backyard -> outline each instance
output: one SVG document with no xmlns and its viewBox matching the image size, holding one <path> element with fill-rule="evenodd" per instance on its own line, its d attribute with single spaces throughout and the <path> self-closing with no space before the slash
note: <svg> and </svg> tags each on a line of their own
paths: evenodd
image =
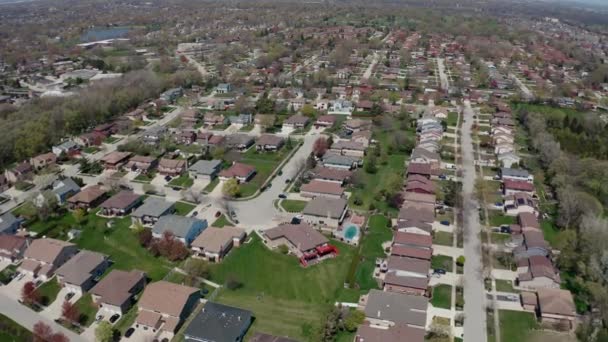
<svg viewBox="0 0 608 342">
<path fill-rule="evenodd" d="M 259 331 L 311 341 L 317 341 L 316 334 L 322 326 L 326 315 L 333 304 L 344 283 L 353 252 L 352 248 L 341 243 L 333 242 L 340 250 L 340 256 L 303 269 L 295 257 L 281 254 L 267 249 L 258 237 L 254 236 L 250 242 L 235 250 L 220 264 L 211 266 L 211 280 L 218 283 L 237 282 L 242 285 L 231 291 L 226 286 L 215 300 L 222 303 L 252 310 L 257 320 L 249 332 Z M 252 261 L 256 262 L 253 268 Z"/>
<path fill-rule="evenodd" d="M 361 291 L 366 292 L 371 289 L 378 289 L 378 282 L 373 278 L 373 271 L 375 267 L 376 258 L 386 258 L 386 253 L 382 247 L 382 243 L 392 240 L 393 234 L 392 230 L 388 225 L 389 222 L 387 218 L 381 215 L 374 215 L 369 218 L 368 226 L 368 230 L 362 238 L 360 253 L 360 260 L 356 269 L 355 277 L 355 281 Z"/>
<path fill-rule="evenodd" d="M 245 197 L 254 195 L 262 186 L 272 173 L 285 158 L 299 143 L 292 141 L 290 149 L 287 145 L 277 152 L 263 153 L 257 152 L 255 148 L 251 148 L 241 156 L 240 162 L 255 167 L 256 173 L 254 177 L 247 182 L 240 185 L 240 196 Z"/>
</svg>

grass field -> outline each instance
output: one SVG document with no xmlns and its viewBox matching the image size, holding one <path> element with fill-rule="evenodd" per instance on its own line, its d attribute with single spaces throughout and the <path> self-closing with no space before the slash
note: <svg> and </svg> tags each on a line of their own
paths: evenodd
<svg viewBox="0 0 608 342">
<path fill-rule="evenodd" d="M 496 285 L 496 287 L 497 291 L 504 292 L 519 293 L 519 291 L 513 288 L 513 285 L 511 281 L 499 279 L 495 279 Z"/>
<path fill-rule="evenodd" d="M 537 328 L 537 323 L 536 319 L 532 313 L 506 310 L 499 310 L 499 316 L 501 337 L 501 341 L 526 341 L 530 336 L 533 329 Z"/>
<path fill-rule="evenodd" d="M 221 227 L 232 225 L 228 220 L 224 214 L 223 214 L 213 222 L 212 227 L 223 228 Z"/>
<path fill-rule="evenodd" d="M 434 232 L 433 240 L 433 244 L 435 244 L 447 246 L 453 246 L 453 234 L 448 232 L 440 231 L 436 231 L 438 232 Z"/>
<path fill-rule="evenodd" d="M 448 272 L 452 272 L 453 268 L 453 258 L 449 256 L 439 255 L 433 255 L 431 259 L 431 267 L 434 269 L 443 269 L 447 271 Z"/>
<path fill-rule="evenodd" d="M 1 314 L 0 315 L 0 341 L 11 342 L 20 342 L 31 341 L 33 340 L 33 336 L 31 332 L 17 323 L 11 319 Z"/>
<path fill-rule="evenodd" d="M 61 289 L 56 277 L 39 286 L 37 289 L 41 297 L 41 303 L 47 306 L 56 301 L 57 295 Z"/>
<path fill-rule="evenodd" d="M 236 249 L 220 264 L 211 266 L 211 280 L 220 283 L 225 283 L 227 279 L 236 278 L 242 283 L 242 287 L 235 290 L 223 289 L 216 298 L 218 302 L 252 310 L 256 318 L 256 323 L 251 327 L 255 331 L 262 331 L 277 335 L 288 336 L 305 341 L 317 341 L 316 334 L 323 324 L 326 314 L 333 304 L 344 283 L 353 251 L 351 247 L 335 242 L 341 253 L 336 258 L 302 269 L 296 257 L 284 255 L 267 249 L 258 237 L 254 236 L 251 242 Z"/>
<path fill-rule="evenodd" d="M 258 153 L 254 148 L 250 148 L 247 152 L 243 153 L 243 156 L 240 162 L 256 167 L 256 175 L 249 181 L 240 185 L 240 196 L 245 197 L 252 196 L 264 183 L 281 162 L 291 151 L 298 144 L 294 140 L 292 143 L 292 148 L 290 149 L 285 146 L 277 152 L 269 153 Z"/>
<path fill-rule="evenodd" d="M 5 270 L 0 271 L 0 283 L 5 284 L 7 284 L 12 278 L 13 274 L 15 274 L 17 269 L 18 265 L 14 265 L 12 264 L 8 266 L 4 269 Z"/>
<path fill-rule="evenodd" d="M 374 215 L 369 218 L 368 226 L 368 230 L 362 238 L 361 248 L 360 252 L 361 260 L 356 270 L 355 279 L 360 290 L 365 291 L 378 288 L 378 283 L 373 277 L 373 272 L 375 265 L 375 258 L 387 257 L 381 244 L 392 239 L 393 233 L 391 228 L 387 227 L 388 219 L 381 215 Z"/>
<path fill-rule="evenodd" d="M 191 212 L 196 206 L 196 205 L 185 202 L 180 201 L 175 203 L 175 213 L 176 215 L 187 216 L 187 214 Z"/>
<path fill-rule="evenodd" d="M 297 200 L 287 200 L 289 199 L 279 202 L 281 203 L 281 207 L 288 212 L 292 213 L 296 212 L 300 212 L 304 209 L 308 202 L 307 201 Z"/>
<path fill-rule="evenodd" d="M 513 216 L 507 216 L 502 213 L 502 211 L 488 211 L 489 213 L 489 222 L 491 226 L 495 227 L 503 225 L 508 225 L 517 223 L 516 222 L 516 218 Z"/>
<path fill-rule="evenodd" d="M 451 296 L 452 286 L 443 284 L 433 287 L 431 303 L 434 307 L 438 308 L 451 309 Z"/>
<path fill-rule="evenodd" d="M 448 112 L 447 121 L 447 125 L 450 126 L 456 126 L 457 124 L 458 117 L 458 113 L 456 112 Z"/>
<path fill-rule="evenodd" d="M 170 186 L 174 186 L 184 188 L 188 188 L 192 186 L 194 182 L 195 181 L 191 178 L 190 178 L 188 174 L 185 174 L 171 180 L 168 184 Z"/>
<path fill-rule="evenodd" d="M 133 305 L 126 313 L 121 316 L 114 326 L 114 330 L 115 329 L 119 331 L 123 334 L 134 323 L 138 313 L 138 309 L 137 305 Z"/>
<path fill-rule="evenodd" d="M 491 239 L 493 244 L 502 245 L 511 239 L 511 235 L 509 234 L 494 232 L 492 232 L 491 235 Z"/>
<path fill-rule="evenodd" d="M 204 193 L 211 193 L 219 183 L 219 178 L 214 178 L 203 190 Z"/>
<path fill-rule="evenodd" d="M 82 296 L 79 300 L 75 302 L 75 306 L 77 307 L 80 314 L 80 324 L 86 327 L 90 326 L 95 319 L 95 315 L 98 310 L 97 306 L 93 302 L 91 295 L 87 293 Z"/>
</svg>

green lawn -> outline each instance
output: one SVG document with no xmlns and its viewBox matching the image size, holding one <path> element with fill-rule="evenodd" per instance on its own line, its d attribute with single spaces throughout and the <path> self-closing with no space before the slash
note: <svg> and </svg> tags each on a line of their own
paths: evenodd
<svg viewBox="0 0 608 342">
<path fill-rule="evenodd" d="M 450 126 L 456 126 L 457 124 L 458 117 L 458 113 L 456 112 L 449 112 L 447 118 L 447 125 Z"/>
<path fill-rule="evenodd" d="M 99 152 L 100 150 L 99 148 L 92 146 L 88 146 L 90 147 L 86 147 L 81 150 L 85 153 L 92 154 Z"/>
<path fill-rule="evenodd" d="M 511 239 L 511 235 L 509 234 L 494 232 L 492 232 L 491 235 L 491 239 L 493 244 L 501 245 L 510 240 Z"/>
<path fill-rule="evenodd" d="M 133 179 L 135 180 L 133 181 L 144 183 L 149 183 L 155 178 L 156 174 L 155 172 L 151 172 L 146 174 L 141 173 Z"/>
<path fill-rule="evenodd" d="M 376 258 L 382 258 L 386 257 L 386 253 L 382 247 L 382 243 L 392 240 L 393 234 L 392 228 L 387 227 L 388 220 L 385 216 L 379 215 L 374 215 L 369 218 L 368 229 L 362 237 L 360 254 L 361 260 L 356 270 L 355 280 L 360 290 L 365 291 L 372 289 L 378 289 L 378 283 L 373 277 L 373 273 Z"/>
<path fill-rule="evenodd" d="M 80 314 L 80 324 L 86 327 L 90 326 L 95 319 L 95 315 L 98 310 L 97 306 L 93 302 L 92 298 L 90 294 L 86 293 L 79 300 L 75 302 L 75 306 L 77 307 Z"/>
<path fill-rule="evenodd" d="M 288 200 L 288 199 L 280 201 L 282 208 L 288 212 L 292 213 L 296 212 L 300 212 L 304 209 L 308 202 L 307 201 L 297 200 Z"/>
<path fill-rule="evenodd" d="M 453 246 L 453 233 L 446 232 L 442 231 L 436 231 L 438 232 L 434 232 L 433 240 L 433 244 L 435 244 L 447 246 Z"/>
<path fill-rule="evenodd" d="M 560 232 L 559 230 L 551 220 L 542 220 L 540 224 L 542 229 L 545 240 L 553 247 L 557 245 L 560 240 Z"/>
<path fill-rule="evenodd" d="M 452 286 L 450 285 L 441 284 L 433 287 L 432 294 L 431 303 L 434 307 L 438 308 L 451 309 L 451 298 Z"/>
<path fill-rule="evenodd" d="M 247 182 L 240 185 L 240 196 L 245 197 L 252 196 L 264 183 L 281 162 L 289 153 L 294 148 L 299 144 L 295 141 L 292 141 L 292 145 L 291 149 L 285 146 L 277 152 L 263 153 L 258 153 L 254 148 L 250 148 L 247 152 L 243 153 L 242 159 L 239 161 L 241 162 L 255 167 L 256 173 L 254 177 Z"/>
<path fill-rule="evenodd" d="M 131 223 L 131 218 L 113 219 L 114 225 L 111 229 L 106 228 L 106 219 L 98 217 L 91 213 L 88 218 L 81 235 L 75 242 L 79 248 L 95 251 L 109 255 L 111 260 L 114 262 L 111 268 L 126 270 L 137 269 L 144 271 L 153 281 L 162 279 L 164 276 L 174 265 L 165 259 L 152 256 L 149 251 L 144 248 L 140 245 L 136 235 L 129 227 Z"/>
<path fill-rule="evenodd" d="M 219 178 L 214 178 L 203 190 L 204 193 L 211 193 L 219 183 Z"/>
<path fill-rule="evenodd" d="M 196 205 L 189 203 L 179 201 L 175 203 L 175 214 L 178 215 L 185 216 L 193 210 L 196 206 Z"/>
<path fill-rule="evenodd" d="M 318 341 L 316 334 L 323 325 L 326 314 L 333 305 L 344 283 L 353 251 L 352 247 L 337 242 L 333 242 L 341 251 L 337 257 L 306 268 L 301 267 L 297 258 L 272 251 L 266 248 L 258 237 L 254 235 L 251 242 L 236 249 L 220 264 L 211 266 L 211 280 L 221 284 L 231 277 L 236 277 L 242 284 L 242 288 L 231 290 L 225 287 L 219 294 L 216 300 L 222 303 L 252 310 L 256 318 L 256 322 L 252 329 L 277 335 L 288 336 L 304 341 Z M 255 267 L 251 267 L 254 260 Z"/>
<path fill-rule="evenodd" d="M 188 174 L 185 174 L 173 179 L 167 185 L 172 186 L 184 188 L 188 188 L 192 186 L 194 181 L 194 180 L 190 178 Z"/>
<path fill-rule="evenodd" d="M 59 292 L 61 288 L 56 277 L 40 285 L 37 289 L 41 297 L 41 304 L 47 306 L 55 301 Z"/>
<path fill-rule="evenodd" d="M 12 265 L 7 266 L 4 270 L 0 271 L 0 283 L 5 284 L 7 284 L 11 279 L 12 281 L 12 275 L 16 273 L 16 268 L 17 270 L 18 265 L 10 264 Z"/>
<path fill-rule="evenodd" d="M 31 332 L 8 317 L 0 314 L 0 341 L 11 342 L 21 342 L 30 341 L 34 338 Z"/>
<path fill-rule="evenodd" d="M 489 222 L 491 226 L 495 227 L 503 225 L 508 225 L 515 224 L 516 222 L 516 217 L 512 216 L 507 216 L 502 213 L 502 211 L 488 211 L 489 213 Z"/>
<path fill-rule="evenodd" d="M 120 140 L 120 138 L 115 137 L 111 136 L 107 138 L 103 141 L 103 142 L 107 144 L 112 144 Z"/>
<path fill-rule="evenodd" d="M 120 331 L 122 335 L 128 328 L 132 326 L 135 321 L 136 318 L 138 313 L 138 309 L 137 305 L 133 305 L 126 313 L 121 316 L 114 326 L 114 329 Z"/>
<path fill-rule="evenodd" d="M 502 292 L 520 293 L 519 292 L 519 291 L 513 288 L 513 285 L 511 281 L 499 279 L 495 279 L 496 285 L 496 290 Z"/>
<path fill-rule="evenodd" d="M 452 272 L 453 268 L 453 258 L 449 256 L 441 255 L 433 255 L 431 259 L 431 267 L 434 269 L 443 269 L 447 271 L 448 272 Z"/>
<path fill-rule="evenodd" d="M 223 214 L 213 222 L 212 227 L 222 228 L 222 227 L 226 226 L 230 226 L 232 225 L 230 221 L 228 221 L 227 217 Z"/>
<path fill-rule="evenodd" d="M 538 325 L 533 313 L 504 310 L 499 310 L 499 316 L 501 337 L 501 341 L 526 341 L 530 335 L 533 329 L 537 328 Z"/>
</svg>

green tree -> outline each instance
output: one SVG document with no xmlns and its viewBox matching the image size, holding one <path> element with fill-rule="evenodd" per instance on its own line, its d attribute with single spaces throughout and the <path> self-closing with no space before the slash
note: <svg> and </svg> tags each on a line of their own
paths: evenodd
<svg viewBox="0 0 608 342">
<path fill-rule="evenodd" d="M 361 311 L 357 310 L 355 311 L 350 313 L 345 320 L 344 325 L 347 331 L 352 332 L 356 331 L 359 325 L 363 323 L 365 319 L 365 314 Z"/>
<path fill-rule="evenodd" d="M 465 257 L 462 255 L 457 258 L 456 263 L 461 266 L 463 266 L 465 262 Z"/>
<path fill-rule="evenodd" d="M 239 185 L 237 180 L 233 178 L 234 179 L 230 179 L 225 182 L 224 183 L 222 187 L 222 193 L 227 196 L 233 198 L 238 196 L 240 192 L 240 190 Z"/>
<path fill-rule="evenodd" d="M 82 224 L 85 220 L 86 216 L 86 213 L 84 209 L 78 208 L 71 213 L 78 224 Z"/>
<path fill-rule="evenodd" d="M 316 115 L 316 111 L 312 105 L 310 104 L 306 104 L 302 107 L 301 111 L 303 115 L 314 118 Z"/>
<path fill-rule="evenodd" d="M 114 334 L 113 329 L 110 323 L 105 321 L 101 321 L 103 322 L 100 322 L 95 330 L 95 334 L 96 340 L 98 342 L 110 342 L 113 340 L 113 336 Z"/>
</svg>

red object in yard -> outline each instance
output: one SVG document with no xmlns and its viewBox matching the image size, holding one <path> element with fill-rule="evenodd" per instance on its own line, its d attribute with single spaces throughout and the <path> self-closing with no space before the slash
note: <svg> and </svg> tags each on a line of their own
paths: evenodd
<svg viewBox="0 0 608 342">
<path fill-rule="evenodd" d="M 337 255 L 339 254 L 339 252 L 335 246 L 328 244 L 327 245 L 321 246 L 316 247 L 316 251 L 321 255 L 325 255 L 331 253 L 333 253 Z"/>
<path fill-rule="evenodd" d="M 305 267 L 307 266 L 307 262 L 305 258 L 303 257 L 302 257 L 299 259 L 302 266 Z"/>
</svg>

